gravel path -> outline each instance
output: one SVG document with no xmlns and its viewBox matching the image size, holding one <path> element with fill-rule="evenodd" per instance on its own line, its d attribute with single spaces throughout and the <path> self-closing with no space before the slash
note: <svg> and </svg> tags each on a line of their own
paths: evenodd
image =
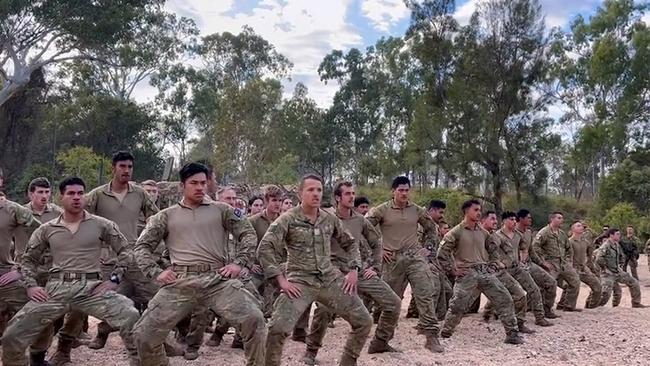
<svg viewBox="0 0 650 366">
<path fill-rule="evenodd" d="M 463 320 L 453 337 L 442 341 L 446 352 L 442 354 L 432 354 L 420 348 L 424 341 L 413 328 L 417 320 L 404 318 L 408 302 L 403 300 L 400 323 L 391 345 L 404 352 L 395 354 L 368 355 L 364 349 L 358 365 L 419 365 L 551 365 L 650 365 L 650 309 L 631 309 L 629 291 L 624 286 L 621 306 L 617 308 L 606 307 L 575 313 L 557 312 L 563 317 L 554 321 L 555 327 L 543 328 L 533 326 L 532 313 L 528 315 L 529 324 L 537 330 L 536 334 L 525 337 L 527 343 L 519 347 L 503 344 L 504 334 L 503 329 L 497 320 L 486 325 L 477 314 L 470 315 Z M 113 333 L 106 348 L 99 351 L 93 351 L 83 346 L 72 351 L 73 365 L 94 365 L 127 366 L 126 355 L 119 337 Z M 244 365 L 243 351 L 229 348 L 233 335 L 227 335 L 222 346 L 218 348 L 202 347 L 199 359 L 192 361 L 176 358 L 171 359 L 171 365 Z M 318 358 L 323 366 L 336 365 L 349 327 L 343 320 L 337 319 L 335 328 L 329 330 Z M 303 365 L 300 361 L 305 345 L 287 339 L 284 352 L 283 365 Z M 650 277 L 645 256 L 641 256 L 639 271 L 644 304 L 650 303 L 650 283 Z M 579 306 L 583 306 L 589 290 L 583 283 L 580 293 Z M 91 324 L 93 333 L 96 321 Z M 410 298 L 408 291 L 406 297 Z"/>
</svg>

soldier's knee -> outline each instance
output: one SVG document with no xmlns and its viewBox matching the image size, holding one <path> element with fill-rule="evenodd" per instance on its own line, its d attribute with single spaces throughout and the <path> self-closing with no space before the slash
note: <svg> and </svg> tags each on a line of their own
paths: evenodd
<svg viewBox="0 0 650 366">
<path fill-rule="evenodd" d="M 358 308 L 351 314 L 350 321 L 350 325 L 354 328 L 366 330 L 369 332 L 372 327 L 373 323 L 373 319 L 372 317 L 364 306 Z"/>
<path fill-rule="evenodd" d="M 20 335 L 19 327 L 16 327 L 15 324 L 5 329 L 4 333 L 1 339 L 2 346 L 5 350 L 10 349 L 17 349 L 26 348 L 27 346 L 23 341 L 24 337 Z"/>
</svg>

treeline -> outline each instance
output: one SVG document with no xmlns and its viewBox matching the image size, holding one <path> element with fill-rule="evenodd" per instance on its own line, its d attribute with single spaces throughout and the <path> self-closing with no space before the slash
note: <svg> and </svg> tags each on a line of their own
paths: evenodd
<svg viewBox="0 0 650 366">
<path fill-rule="evenodd" d="M 589 19 L 577 15 L 567 29 L 545 29 L 544 14 L 537 0 L 484 0 L 466 26 L 454 20 L 454 0 L 404 0 L 411 11 L 410 25 L 404 35 L 385 38 L 364 50 L 333 50 L 323 59 L 317 71 L 322 81 L 339 85 L 331 107 L 319 108 L 304 85 L 298 83 L 291 98 L 284 100 L 282 82 L 291 74 L 291 62 L 249 27 L 237 34 L 225 33 L 200 36 L 194 21 L 165 12 L 162 0 L 122 0 L 104 4 L 58 0 L 16 1 L 0 4 L 0 47 L 0 164 L 9 196 L 19 197 L 30 179 L 41 174 L 56 179 L 66 174 L 80 174 L 94 184 L 106 180 L 109 172 L 108 156 L 117 149 L 129 149 L 137 156 L 135 179 L 160 178 L 167 157 L 173 155 L 180 162 L 201 159 L 211 162 L 222 182 L 293 183 L 302 173 L 317 172 L 329 183 L 344 176 L 364 186 L 381 186 L 399 174 L 408 174 L 420 190 L 435 188 L 480 197 L 499 211 L 524 204 L 574 202 L 576 212 L 604 220 L 616 204 L 628 202 L 636 218 L 650 215 L 650 30 L 642 19 L 648 5 L 628 0 L 606 0 Z M 134 100 L 133 89 L 147 85 L 157 91 L 155 100 L 145 104 Z"/>
</svg>

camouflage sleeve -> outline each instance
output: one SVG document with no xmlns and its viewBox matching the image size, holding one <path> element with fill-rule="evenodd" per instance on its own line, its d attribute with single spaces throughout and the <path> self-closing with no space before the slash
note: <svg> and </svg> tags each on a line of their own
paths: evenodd
<svg viewBox="0 0 650 366">
<path fill-rule="evenodd" d="M 98 196 L 99 189 L 94 189 L 86 195 L 86 205 L 85 209 L 89 212 L 93 214 L 96 214 L 97 210 Z"/>
<path fill-rule="evenodd" d="M 534 247 L 531 245 L 529 248 L 529 252 L 528 252 L 530 260 L 534 263 L 540 266 L 544 263 L 544 262 L 538 254 Z"/>
<path fill-rule="evenodd" d="M 276 257 L 276 253 L 280 253 L 285 252 L 285 238 L 288 231 L 288 221 L 291 217 L 288 215 L 283 215 L 272 223 L 261 240 L 257 249 L 257 258 L 264 271 L 265 277 L 269 279 L 273 278 L 283 273 L 281 266 Z"/>
<path fill-rule="evenodd" d="M 156 257 L 156 261 L 159 266 L 163 269 L 167 269 L 167 268 L 171 267 L 171 263 L 169 251 L 165 244 L 164 245 L 164 241 L 161 241 L 154 253 Z"/>
<path fill-rule="evenodd" d="M 23 276 L 24 283 L 27 288 L 39 286 L 36 280 L 38 275 L 40 262 L 43 255 L 49 248 L 49 244 L 47 240 L 45 232 L 46 226 L 41 226 L 33 232 L 30 238 L 25 251 L 22 256 L 21 267 L 20 269 Z"/>
<path fill-rule="evenodd" d="M 496 233 L 491 233 L 486 240 L 485 247 L 488 254 L 488 261 L 491 263 L 499 261 L 500 259 L 499 251 L 501 246 L 501 241 L 499 237 Z"/>
<path fill-rule="evenodd" d="M 144 191 L 142 191 L 143 198 L 142 214 L 144 215 L 145 221 L 150 217 L 156 214 L 160 211 L 158 207 L 156 205 L 151 196 Z"/>
<path fill-rule="evenodd" d="M 168 233 L 167 228 L 167 211 L 161 211 L 149 219 L 143 231 L 136 242 L 134 252 L 135 261 L 142 272 L 151 279 L 155 279 L 163 270 L 158 264 L 153 254 L 160 242 L 166 238 Z"/>
<path fill-rule="evenodd" d="M 439 263 L 446 272 L 448 273 L 452 272 L 454 265 L 454 260 L 453 256 L 457 246 L 457 239 L 454 235 L 454 231 L 452 230 L 445 235 L 440 243 L 437 253 L 437 258 Z"/>
<path fill-rule="evenodd" d="M 418 206 L 417 208 L 418 212 L 418 222 L 423 229 L 423 247 L 432 252 L 437 252 L 438 248 L 438 230 L 437 226 L 428 214 L 424 209 Z"/>
<path fill-rule="evenodd" d="M 594 273 L 597 273 L 597 269 L 595 264 L 594 262 L 595 246 L 592 241 L 587 245 L 586 252 L 586 264 L 589 269 Z"/>
<path fill-rule="evenodd" d="M 24 207 L 20 205 L 11 205 L 10 207 L 11 213 L 15 222 L 17 226 L 21 226 L 25 228 L 27 236 L 31 236 L 34 231 L 40 226 L 41 226 L 41 222 L 35 218 L 32 212 L 29 208 Z"/>
<path fill-rule="evenodd" d="M 117 261 L 113 270 L 112 274 L 116 275 L 121 282 L 128 267 L 133 261 L 133 252 L 128 246 L 128 241 L 120 231 L 114 222 L 110 222 L 104 229 L 101 239 L 106 246 L 110 247 L 117 256 Z"/>
<path fill-rule="evenodd" d="M 376 227 L 380 226 L 383 220 L 385 209 L 386 206 L 383 204 L 373 208 L 366 214 L 365 218 L 370 222 L 372 226 Z"/>
<path fill-rule="evenodd" d="M 543 249 L 545 242 L 545 238 L 543 232 L 539 232 L 534 238 L 530 249 L 534 251 L 536 256 L 538 256 L 540 263 L 535 262 L 540 265 L 544 260 L 540 254 L 544 252 Z"/>
<path fill-rule="evenodd" d="M 565 250 L 566 262 L 571 266 L 573 265 L 574 251 L 574 250 L 573 246 L 569 240 L 565 238 Z"/>
<path fill-rule="evenodd" d="M 605 248 L 601 247 L 595 251 L 595 256 L 594 260 L 597 266 L 601 269 L 605 269 L 607 268 L 605 254 Z"/>
<path fill-rule="evenodd" d="M 255 231 L 248 219 L 243 214 L 240 210 L 229 207 L 222 212 L 222 218 L 225 228 L 233 235 L 235 242 L 235 250 L 233 263 L 237 264 L 243 267 L 250 267 L 254 261 L 255 255 L 255 251 L 257 244 L 257 236 Z"/>
<path fill-rule="evenodd" d="M 368 220 L 364 218 L 363 221 L 363 227 L 362 232 L 371 250 L 371 256 L 369 261 L 365 264 L 366 268 L 368 267 L 372 267 L 379 273 L 381 273 L 382 259 L 382 252 L 381 237 L 377 231 Z"/>
<path fill-rule="evenodd" d="M 345 229 L 341 220 L 336 217 L 332 215 L 334 223 L 334 228 L 333 237 L 346 252 L 350 254 L 350 259 L 348 265 L 350 269 L 355 268 L 355 267 L 361 269 L 363 265 L 361 261 L 360 251 L 359 246 L 359 239 L 355 238 Z"/>
</svg>

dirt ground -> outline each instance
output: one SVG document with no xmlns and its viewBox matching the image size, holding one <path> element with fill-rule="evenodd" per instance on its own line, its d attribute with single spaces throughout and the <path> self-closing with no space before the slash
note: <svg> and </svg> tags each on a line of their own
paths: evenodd
<svg viewBox="0 0 650 366">
<path fill-rule="evenodd" d="M 402 314 L 395 338 L 390 344 L 404 353 L 369 355 L 364 350 L 359 360 L 359 365 L 373 366 L 378 365 L 496 365 L 500 366 L 509 365 L 646 365 L 650 364 L 650 309 L 631 309 L 629 290 L 624 287 L 622 305 L 613 309 L 609 303 L 606 307 L 575 313 L 558 312 L 562 318 L 554 320 L 555 326 L 546 328 L 534 327 L 532 313 L 528 315 L 529 325 L 537 330 L 536 334 L 525 336 L 526 344 L 519 346 L 503 344 L 504 332 L 498 320 L 485 324 L 478 314 L 470 315 L 462 321 L 453 337 L 441 341 L 446 351 L 442 354 L 432 354 L 422 348 L 424 340 L 413 328 L 417 320 L 404 318 L 409 301 L 402 301 Z M 106 349 L 96 351 L 91 350 L 83 346 L 72 351 L 73 365 L 98 365 L 127 366 L 126 354 L 118 334 L 112 334 Z M 187 365 L 245 365 L 243 351 L 229 348 L 233 335 L 227 335 L 219 348 L 201 347 L 199 360 L 187 361 L 180 357 L 172 358 L 170 363 L 174 366 Z M 322 366 L 336 365 L 349 328 L 345 321 L 337 319 L 335 329 L 329 329 L 324 342 L 325 346 L 317 356 Z M 305 348 L 304 344 L 287 340 L 284 351 L 283 365 L 302 365 L 301 358 Z M 640 259 L 639 273 L 644 304 L 650 304 L 650 286 L 650 277 L 645 256 Z M 583 306 L 589 290 L 583 283 L 580 293 L 579 307 Z M 92 322 L 91 329 L 93 334 L 96 322 Z M 406 293 L 405 300 L 410 299 L 410 293 Z M 49 353 L 54 352 L 54 344 Z"/>
</svg>

